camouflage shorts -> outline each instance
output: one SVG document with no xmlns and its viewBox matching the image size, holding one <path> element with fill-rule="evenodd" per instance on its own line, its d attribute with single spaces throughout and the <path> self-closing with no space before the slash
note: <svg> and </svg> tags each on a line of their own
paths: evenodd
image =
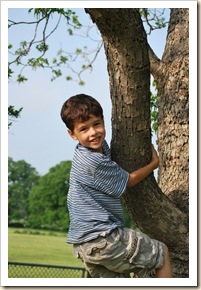
<svg viewBox="0 0 201 290">
<path fill-rule="evenodd" d="M 73 252 L 76 257 L 81 259 L 89 273 L 94 278 L 129 278 L 131 273 L 139 277 L 145 277 L 148 273 L 153 271 L 158 268 L 161 268 L 163 264 L 163 260 L 164 244 L 161 242 L 150 238 L 141 232 L 135 231 L 131 229 L 121 229 L 119 228 L 114 230 L 108 235 L 104 236 L 104 233 L 96 239 L 79 245 L 74 245 Z"/>
</svg>

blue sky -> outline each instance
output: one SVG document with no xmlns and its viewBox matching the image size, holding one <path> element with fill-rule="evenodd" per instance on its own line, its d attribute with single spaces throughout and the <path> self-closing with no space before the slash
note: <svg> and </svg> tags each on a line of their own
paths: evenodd
<svg viewBox="0 0 201 290">
<path fill-rule="evenodd" d="M 80 86 L 74 81 L 67 82 L 63 76 L 52 82 L 50 72 L 42 69 L 35 71 L 28 69 L 23 72 L 29 79 L 26 83 L 21 84 L 10 82 L 8 87 L 9 99 L 8 97 L 9 104 L 17 106 L 16 108 L 23 107 L 21 118 L 14 122 L 8 134 L 8 155 L 16 161 L 22 159 L 31 164 L 42 175 L 48 172 L 49 168 L 59 163 L 64 160 L 71 160 L 76 143 L 67 134 L 66 129 L 60 118 L 60 110 L 63 103 L 66 99 L 72 95 L 80 93 L 85 93 L 94 96 L 101 104 L 103 108 L 107 133 L 106 138 L 109 143 L 111 139 L 111 106 L 106 59 L 103 48 L 93 66 L 93 71 L 84 73 L 83 78 L 86 83 L 84 86 Z M 82 47 L 86 45 L 89 47 L 95 47 L 94 43 L 88 39 L 81 37 L 67 37 L 65 24 L 62 24 L 50 41 L 52 49 L 49 57 L 54 58 L 56 53 L 61 47 L 67 51 L 72 51 L 74 47 Z M 32 34 L 31 28 L 25 25 L 9 29 L 9 43 L 16 44 L 23 40 L 29 40 Z M 166 36 L 166 29 L 154 31 L 149 40 L 149 41 L 156 54 L 161 57 L 163 52 Z M 9 9 L 9 19 L 21 20 L 27 18 L 27 14 L 26 9 L 18 9 Z M 89 17 L 84 11 L 84 9 L 76 9 L 79 19 L 82 24 L 91 25 L 92 23 Z M 169 9 L 166 9 L 166 18 L 169 14 Z"/>
</svg>

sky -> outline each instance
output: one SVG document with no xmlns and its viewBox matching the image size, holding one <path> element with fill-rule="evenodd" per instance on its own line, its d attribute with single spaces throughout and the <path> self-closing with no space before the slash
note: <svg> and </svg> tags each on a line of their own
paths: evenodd
<svg viewBox="0 0 201 290">
<path fill-rule="evenodd" d="M 52 82 L 51 75 L 47 70 L 41 69 L 34 71 L 30 69 L 23 70 L 23 74 L 28 77 L 28 81 L 22 84 L 11 81 L 8 86 L 8 101 L 9 105 L 13 105 L 17 108 L 24 107 L 19 119 L 13 123 L 8 133 L 8 155 L 15 161 L 24 160 L 36 169 L 39 174 L 44 175 L 50 170 L 48 169 L 65 160 L 72 160 L 74 150 L 76 143 L 68 136 L 66 128 L 60 117 L 60 113 L 61 107 L 65 100 L 71 96 L 76 94 L 83 93 L 93 96 L 100 102 L 103 108 L 106 127 L 106 139 L 110 144 L 111 136 L 111 106 L 106 58 L 103 47 L 93 65 L 92 72 L 88 71 L 84 73 L 82 77 L 85 82 L 85 86 L 81 86 L 74 81 L 66 81 L 63 76 Z M 83 37 L 77 36 L 67 36 L 65 23 L 62 24 L 52 37 L 50 41 L 51 51 L 48 57 L 53 58 L 61 47 L 67 51 L 73 51 L 74 48 L 86 46 L 91 49 L 95 47 L 96 43 Z M 9 28 L 8 41 L 14 45 L 25 39 L 28 41 L 32 34 L 32 29 L 26 25 Z M 166 34 L 166 29 L 154 31 L 149 40 L 151 45 L 158 57 L 161 57 L 164 49 Z M 31 19 L 27 15 L 27 9 L 10 8 L 8 18 L 17 21 Z M 75 9 L 79 16 L 79 20 L 84 26 L 93 25 L 90 19 L 83 9 Z M 95 27 L 92 32 L 96 39 L 101 39 L 98 32 Z M 169 18 L 169 9 L 166 9 L 165 17 Z M 73 76 L 70 71 L 65 73 Z"/>
</svg>

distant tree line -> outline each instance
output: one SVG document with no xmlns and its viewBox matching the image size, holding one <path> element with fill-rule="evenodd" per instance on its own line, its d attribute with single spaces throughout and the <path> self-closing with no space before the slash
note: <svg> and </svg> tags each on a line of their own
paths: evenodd
<svg viewBox="0 0 201 290">
<path fill-rule="evenodd" d="M 71 161 L 64 161 L 49 169 L 48 173 L 42 176 L 39 175 L 35 168 L 34 168 L 24 160 L 15 161 L 10 157 L 8 159 L 8 226 L 17 227 L 25 227 L 39 229 L 44 229 L 62 231 L 68 231 L 69 223 L 69 215 L 67 207 L 67 196 L 69 185 L 69 178 L 71 165 Z M 125 218 L 126 224 L 129 228 L 131 225 L 130 219 L 125 212 Z"/>
<path fill-rule="evenodd" d="M 43 176 L 39 175 L 35 168 L 23 160 L 15 161 L 9 157 L 8 162 L 8 225 L 11 226 L 26 227 L 42 229 L 61 230 L 67 230 L 69 225 L 69 216 L 66 205 L 67 199 L 68 185 L 71 161 L 64 161 L 50 169 L 48 173 Z"/>
</svg>

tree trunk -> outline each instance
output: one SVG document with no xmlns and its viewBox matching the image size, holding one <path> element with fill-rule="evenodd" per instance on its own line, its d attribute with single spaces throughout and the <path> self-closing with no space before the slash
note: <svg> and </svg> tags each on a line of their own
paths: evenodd
<svg viewBox="0 0 201 290">
<path fill-rule="evenodd" d="M 138 9 L 86 9 L 99 29 L 103 39 L 107 59 L 112 103 L 112 157 L 117 163 L 130 172 L 145 165 L 150 161 L 151 155 L 150 106 L 150 68 L 147 39 Z M 123 198 L 126 207 L 134 223 L 143 231 L 151 237 L 161 240 L 169 247 L 171 252 L 175 254 L 173 262 L 174 266 L 174 273 L 176 277 L 188 277 L 188 268 L 183 266 L 183 258 L 186 259 L 186 249 L 188 249 L 188 236 L 187 215 L 174 205 L 167 196 L 164 195 L 158 186 L 153 174 L 133 188 L 127 191 Z"/>
<path fill-rule="evenodd" d="M 151 71 L 158 85 L 158 105 L 159 109 L 158 128 L 158 142 L 160 154 L 159 184 L 164 193 L 172 199 L 183 212 L 188 212 L 189 172 L 189 156 L 188 152 L 189 144 L 189 92 L 188 88 L 189 74 L 189 49 L 188 45 L 189 37 L 189 27 L 188 22 L 189 20 L 188 9 L 172 9 L 171 12 L 166 45 L 162 60 L 158 62 L 157 66 L 154 66 Z M 152 60 L 155 55 L 152 55 Z"/>
<path fill-rule="evenodd" d="M 178 208 L 188 216 L 189 202 L 189 114 L 189 29 L 189 9 L 171 9 L 170 19 L 166 44 L 161 62 L 150 49 L 150 54 L 151 72 L 157 84 L 158 92 L 158 108 L 159 112 L 158 119 L 158 143 L 160 162 L 158 178 L 159 185 L 162 190 L 174 203 Z M 187 269 L 188 255 L 182 254 L 186 261 L 184 264 Z"/>
</svg>

